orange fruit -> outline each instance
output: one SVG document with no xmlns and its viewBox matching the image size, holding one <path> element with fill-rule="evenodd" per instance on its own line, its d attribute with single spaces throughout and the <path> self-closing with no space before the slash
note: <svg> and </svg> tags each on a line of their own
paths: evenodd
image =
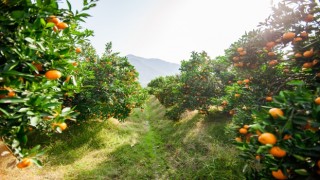
<svg viewBox="0 0 320 180">
<path fill-rule="evenodd" d="M 240 54 L 238 55 L 243 56 L 247 54 L 247 52 L 246 51 L 242 51 L 238 53 Z"/>
<path fill-rule="evenodd" d="M 47 22 L 51 22 L 55 24 L 56 25 L 60 22 L 59 18 L 56 18 L 58 17 L 51 15 L 53 16 L 49 16 L 47 20 Z"/>
<path fill-rule="evenodd" d="M 243 128 L 240 128 L 239 131 L 240 134 L 247 134 L 248 130 L 247 132 L 247 129 Z"/>
<path fill-rule="evenodd" d="M 308 33 L 304 31 L 300 33 L 300 36 L 304 38 L 307 38 L 308 37 Z"/>
<path fill-rule="evenodd" d="M 75 49 L 76 53 L 81 53 L 82 52 L 81 48 L 78 47 Z"/>
<path fill-rule="evenodd" d="M 267 96 L 266 99 L 267 102 L 271 102 L 273 99 L 271 96 Z"/>
<path fill-rule="evenodd" d="M 273 155 L 275 157 L 281 158 L 282 157 L 286 156 L 286 151 L 277 146 L 273 146 L 270 150 L 269 153 Z"/>
<path fill-rule="evenodd" d="M 293 137 L 289 134 L 286 134 L 283 138 L 283 140 L 287 140 L 292 138 Z"/>
<path fill-rule="evenodd" d="M 277 44 L 275 42 L 271 41 L 269 42 L 267 42 L 266 45 L 267 48 L 271 48 L 275 46 Z"/>
<path fill-rule="evenodd" d="M 262 144 L 275 144 L 277 141 L 277 139 L 275 135 L 271 133 L 263 133 L 259 136 L 258 141 Z"/>
<path fill-rule="evenodd" d="M 248 129 L 249 129 L 249 125 L 244 125 L 243 128 Z"/>
<path fill-rule="evenodd" d="M 243 83 L 240 79 L 239 81 L 238 79 L 237 84 L 241 85 Z"/>
<path fill-rule="evenodd" d="M 282 37 L 284 40 L 291 40 L 295 37 L 295 33 L 291 32 L 286 32 L 288 33 L 284 33 Z"/>
<path fill-rule="evenodd" d="M 297 53 L 294 55 L 297 59 L 298 58 L 302 57 L 302 54 L 301 53 Z"/>
<path fill-rule="evenodd" d="M 243 82 L 247 84 L 251 81 L 249 79 L 247 79 L 243 80 Z"/>
<path fill-rule="evenodd" d="M 237 52 L 241 52 L 244 51 L 244 48 L 240 47 L 238 49 L 237 47 Z"/>
<path fill-rule="evenodd" d="M 270 62 L 269 60 L 269 64 L 268 62 L 269 66 L 272 66 L 270 67 L 274 66 L 278 64 L 278 61 L 276 60 L 271 60 Z"/>
<path fill-rule="evenodd" d="M 258 162 L 259 161 L 261 160 L 261 156 L 260 155 L 256 155 L 255 158 Z"/>
<path fill-rule="evenodd" d="M 229 113 L 230 115 L 234 115 L 235 114 L 235 110 L 230 110 Z"/>
<path fill-rule="evenodd" d="M 221 104 L 225 106 L 228 105 L 228 102 L 224 100 Z"/>
<path fill-rule="evenodd" d="M 238 142 L 242 142 L 242 141 L 241 137 L 237 137 L 234 139 Z"/>
<path fill-rule="evenodd" d="M 14 97 L 15 96 L 15 92 L 13 91 L 9 91 L 7 95 L 9 97 Z"/>
<path fill-rule="evenodd" d="M 66 129 L 67 128 L 67 124 L 63 122 L 64 123 L 53 123 L 53 127 L 58 126 L 62 131 Z"/>
<path fill-rule="evenodd" d="M 58 29 L 64 29 L 68 27 L 68 24 L 64 23 L 65 22 L 61 22 L 56 25 Z"/>
<path fill-rule="evenodd" d="M 301 37 L 297 37 L 293 39 L 293 42 L 296 43 L 302 41 L 302 38 Z"/>
<path fill-rule="evenodd" d="M 308 50 L 310 51 L 305 51 L 303 54 L 304 57 L 308 58 L 312 57 L 314 53 L 313 54 L 313 50 Z"/>
<path fill-rule="evenodd" d="M 318 160 L 317 163 L 318 168 L 320 168 L 320 160 Z"/>
<path fill-rule="evenodd" d="M 276 179 L 280 180 L 284 180 L 288 179 L 288 177 L 284 175 L 282 171 L 280 169 L 276 171 L 272 171 L 272 176 Z"/>
<path fill-rule="evenodd" d="M 23 158 L 25 159 L 21 159 L 23 160 L 17 164 L 17 167 L 21 169 L 24 168 L 25 168 L 31 165 L 32 163 L 31 159 L 27 158 Z"/>
<path fill-rule="evenodd" d="M 276 119 L 280 116 L 283 116 L 284 114 L 282 110 L 278 108 L 272 108 L 269 110 L 269 114 L 275 119 Z"/>
<path fill-rule="evenodd" d="M 314 20 L 314 16 L 312 14 L 308 14 L 305 18 L 304 20 L 307 22 L 310 22 Z"/>
<path fill-rule="evenodd" d="M 318 105 L 320 105 L 320 97 L 318 97 L 313 101 Z"/>
<path fill-rule="evenodd" d="M 239 94 L 235 94 L 235 97 L 238 98 L 242 95 Z"/>
<path fill-rule="evenodd" d="M 268 52 L 268 56 L 274 56 L 277 55 L 273 52 Z"/>
<path fill-rule="evenodd" d="M 312 62 L 313 66 L 319 63 L 319 60 L 318 59 L 314 59 Z"/>
<path fill-rule="evenodd" d="M 77 62 L 73 62 L 72 65 L 74 66 L 78 66 L 78 63 Z"/>
<path fill-rule="evenodd" d="M 59 79 L 62 75 L 60 71 L 56 70 L 50 70 L 45 73 L 46 78 L 50 80 L 54 80 Z"/>
<path fill-rule="evenodd" d="M 311 62 L 308 62 L 304 63 L 302 67 L 305 68 L 312 68 L 313 67 L 313 63 Z"/>
</svg>

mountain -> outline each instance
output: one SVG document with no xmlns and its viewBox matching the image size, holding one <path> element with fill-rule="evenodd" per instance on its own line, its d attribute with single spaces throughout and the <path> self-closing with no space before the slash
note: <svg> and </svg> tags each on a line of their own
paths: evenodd
<svg viewBox="0 0 320 180">
<path fill-rule="evenodd" d="M 162 76 L 174 75 L 180 73 L 179 69 L 181 65 L 174 63 L 169 62 L 159 59 L 151 58 L 149 59 L 132 55 L 127 55 L 128 60 L 136 69 L 139 73 L 139 81 L 143 87 L 146 87 L 149 82 L 157 77 Z"/>
</svg>

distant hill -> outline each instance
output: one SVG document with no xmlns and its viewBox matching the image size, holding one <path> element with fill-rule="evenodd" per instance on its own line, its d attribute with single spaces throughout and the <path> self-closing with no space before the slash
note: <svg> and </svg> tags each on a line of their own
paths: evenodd
<svg viewBox="0 0 320 180">
<path fill-rule="evenodd" d="M 168 62 L 160 59 L 151 58 L 149 59 L 132 55 L 127 55 L 128 60 L 136 69 L 139 73 L 139 81 L 143 87 L 146 87 L 149 82 L 157 77 L 161 76 L 174 75 L 179 73 L 180 71 L 179 72 L 180 65 L 175 63 Z"/>
</svg>

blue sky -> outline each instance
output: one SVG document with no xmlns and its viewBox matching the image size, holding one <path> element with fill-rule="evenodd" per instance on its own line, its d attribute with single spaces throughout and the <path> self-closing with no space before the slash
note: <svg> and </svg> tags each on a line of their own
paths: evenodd
<svg viewBox="0 0 320 180">
<path fill-rule="evenodd" d="M 226 49 L 244 33 L 253 29 L 271 13 L 271 0 L 199 0 L 101 0 L 96 4 L 98 6 L 87 12 L 92 16 L 88 18 L 83 26 L 88 29 L 94 30 L 96 36 L 89 38 L 99 54 L 103 52 L 106 43 L 112 41 L 113 45 L 113 50 L 121 55 L 133 54 L 147 58 L 159 58 L 167 61 L 179 63 L 181 60 L 188 59 L 192 51 L 206 51 L 213 58 L 219 55 L 223 55 L 224 50 Z M 74 9 L 81 10 L 82 0 L 70 0 Z"/>
</svg>

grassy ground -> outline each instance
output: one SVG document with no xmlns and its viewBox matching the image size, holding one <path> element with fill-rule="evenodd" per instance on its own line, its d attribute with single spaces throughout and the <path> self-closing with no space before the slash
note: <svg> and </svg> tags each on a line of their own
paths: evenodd
<svg viewBox="0 0 320 180">
<path fill-rule="evenodd" d="M 91 121 L 82 125 L 72 127 L 66 132 L 53 139 L 54 143 L 50 144 L 47 155 L 44 159 L 45 166 L 40 169 L 36 167 L 32 167 L 22 170 L 2 165 L 2 179 L 224 179 L 228 180 L 233 179 L 243 179 L 241 172 L 241 165 L 237 157 L 237 152 L 231 144 L 230 137 L 224 135 L 224 129 L 228 119 L 224 116 L 215 115 L 205 119 L 203 115 L 200 115 L 195 112 L 186 113 L 181 121 L 177 122 L 164 119 L 164 108 L 152 97 L 145 106 L 144 113 L 137 109 L 134 112 L 124 123 L 120 123 L 116 120 L 112 120 L 105 122 Z"/>
</svg>

